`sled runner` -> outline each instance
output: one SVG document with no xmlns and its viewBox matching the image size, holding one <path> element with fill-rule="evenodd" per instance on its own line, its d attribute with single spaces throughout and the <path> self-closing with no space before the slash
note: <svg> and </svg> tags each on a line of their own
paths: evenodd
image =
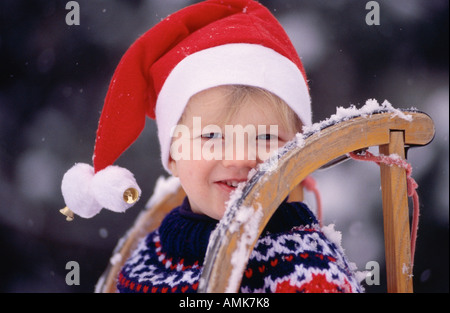
<svg viewBox="0 0 450 313">
<path fill-rule="evenodd" d="M 369 147 L 379 147 L 380 155 L 390 156 L 395 155 L 405 160 L 406 149 L 416 146 L 422 146 L 431 142 L 434 136 L 434 123 L 428 115 L 415 111 L 400 111 L 395 109 L 370 112 L 370 114 L 357 114 L 339 119 L 330 119 L 291 141 L 275 155 L 257 168 L 252 177 L 233 194 L 224 216 L 211 236 L 199 285 L 199 292 L 237 292 L 252 249 L 265 226 L 282 201 L 290 194 L 297 193 L 296 200 L 301 200 L 302 192 L 297 186 L 313 172 L 335 160 L 356 155 L 351 153 L 364 151 Z M 412 264 L 410 228 L 407 193 L 409 186 L 405 167 L 380 164 L 385 244 L 385 250 L 388 292 L 412 292 Z M 136 246 L 138 241 L 151 231 L 157 228 L 164 217 L 171 209 L 180 204 L 185 195 L 180 187 L 169 193 L 156 204 L 146 209 L 138 218 L 129 232 L 119 243 L 114 252 L 110 266 L 97 284 L 96 292 L 115 292 L 117 276 L 121 268 Z M 236 214 L 245 209 L 249 214 Z"/>
</svg>

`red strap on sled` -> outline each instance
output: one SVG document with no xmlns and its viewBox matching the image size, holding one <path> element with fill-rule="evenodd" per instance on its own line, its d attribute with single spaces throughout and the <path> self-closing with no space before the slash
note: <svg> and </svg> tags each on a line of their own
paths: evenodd
<svg viewBox="0 0 450 313">
<path fill-rule="evenodd" d="M 418 228 L 419 218 L 419 198 L 416 189 L 418 188 L 418 184 L 416 182 L 411 176 L 412 172 L 412 168 L 410 164 L 405 160 L 397 155 L 380 155 L 376 156 L 368 151 L 365 151 L 359 154 L 352 152 L 348 154 L 352 159 L 364 161 L 371 161 L 377 163 L 379 166 L 381 162 L 382 163 L 391 166 L 397 166 L 402 168 L 406 170 L 407 184 L 407 195 L 412 198 L 413 204 L 413 214 L 411 230 L 411 269 L 414 263 L 414 257 L 416 242 Z"/>
</svg>

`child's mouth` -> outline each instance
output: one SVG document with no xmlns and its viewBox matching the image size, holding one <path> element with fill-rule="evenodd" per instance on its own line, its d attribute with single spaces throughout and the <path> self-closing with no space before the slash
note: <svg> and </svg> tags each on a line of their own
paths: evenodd
<svg viewBox="0 0 450 313">
<path fill-rule="evenodd" d="M 241 183 L 246 180 L 225 180 L 221 181 L 218 181 L 216 182 L 220 187 L 228 192 L 230 192 L 236 189 L 239 185 Z"/>
<path fill-rule="evenodd" d="M 229 186 L 235 188 L 238 186 L 239 182 L 237 181 L 225 181 L 224 183 Z"/>
</svg>

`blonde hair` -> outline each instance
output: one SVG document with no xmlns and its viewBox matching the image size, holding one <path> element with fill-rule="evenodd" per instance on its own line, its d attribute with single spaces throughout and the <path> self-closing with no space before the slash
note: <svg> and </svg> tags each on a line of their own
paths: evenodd
<svg viewBox="0 0 450 313">
<path fill-rule="evenodd" d="M 259 104 L 272 107 L 279 116 L 283 127 L 288 131 L 295 133 L 302 132 L 303 124 L 298 116 L 281 98 L 265 89 L 257 87 L 242 85 L 222 85 L 214 88 L 220 88 L 225 92 L 223 92 L 227 106 L 224 107 L 224 112 L 220 112 L 218 124 L 227 124 L 239 111 L 242 104 L 249 100 L 253 100 Z M 184 113 L 180 120 L 180 122 L 184 119 Z M 191 97 L 191 99 L 195 98 L 197 94 Z"/>
</svg>

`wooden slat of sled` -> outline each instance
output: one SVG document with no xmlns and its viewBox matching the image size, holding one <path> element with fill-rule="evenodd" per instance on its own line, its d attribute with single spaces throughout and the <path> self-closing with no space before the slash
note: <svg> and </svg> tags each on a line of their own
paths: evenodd
<svg viewBox="0 0 450 313">
<path fill-rule="evenodd" d="M 417 112 L 407 112 L 414 120 L 408 121 L 391 113 L 380 113 L 365 117 L 357 117 L 326 128 L 308 137 L 302 147 L 295 146 L 288 150 L 278 161 L 276 169 L 266 172 L 259 172 L 254 176 L 258 183 L 254 184 L 247 184 L 243 191 L 243 197 L 236 200 L 240 207 L 252 207 L 256 211 L 259 205 L 264 213 L 259 225 L 257 239 L 279 205 L 292 189 L 310 174 L 320 167 L 337 158 L 350 152 L 378 145 L 381 153 L 397 153 L 404 156 L 404 145 L 426 145 L 434 138 L 434 126 L 430 116 Z M 381 172 L 382 177 L 383 201 L 387 271 L 389 292 L 412 292 L 412 282 L 409 275 L 402 275 L 405 262 L 409 265 L 410 247 L 410 240 L 408 216 L 408 209 L 406 200 L 406 179 L 405 170 L 382 167 Z M 231 232 L 223 225 L 223 236 L 218 236 L 208 250 L 199 288 L 199 292 L 237 292 L 238 289 L 230 290 L 228 285 L 233 269 L 231 259 L 247 223 L 240 224 L 239 231 Z M 241 262 L 247 262 L 257 238 L 248 246 L 246 258 Z M 233 210 L 229 210 L 230 218 L 234 221 Z M 243 272 L 235 276 L 242 278 Z M 240 284 L 234 284 L 237 289 Z"/>
<path fill-rule="evenodd" d="M 100 291 L 107 293 L 113 293 L 118 291 L 116 287 L 117 283 L 118 275 L 125 262 L 129 257 L 136 247 L 139 240 L 152 231 L 158 228 L 161 222 L 170 210 L 181 204 L 181 203 L 185 196 L 184 190 L 180 187 L 173 193 L 169 193 L 157 204 L 143 212 L 137 219 L 134 225 L 126 237 L 122 246 L 118 248 L 117 254 L 118 252 L 122 258 L 113 265 L 110 264 L 104 275 L 105 281 Z"/>
<path fill-rule="evenodd" d="M 413 292 L 412 277 L 410 265 L 411 261 L 410 238 L 410 233 L 408 207 L 407 190 L 405 170 L 398 167 L 380 164 L 384 222 L 385 242 L 385 251 L 388 292 Z M 380 153 L 385 155 L 396 154 L 405 159 L 404 142 L 404 131 L 390 131 L 390 143 L 385 145 L 380 146 Z"/>
</svg>

